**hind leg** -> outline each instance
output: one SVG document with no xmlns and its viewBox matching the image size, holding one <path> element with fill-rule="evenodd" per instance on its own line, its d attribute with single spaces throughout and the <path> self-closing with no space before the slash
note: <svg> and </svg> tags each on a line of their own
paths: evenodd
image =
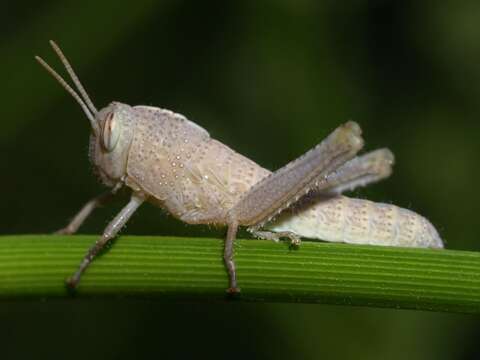
<svg viewBox="0 0 480 360">
<path fill-rule="evenodd" d="M 279 242 L 281 238 L 286 238 L 290 239 L 290 245 L 297 247 L 301 244 L 301 240 L 299 236 L 294 233 L 289 231 L 275 232 L 270 231 L 258 230 L 252 226 L 251 228 L 247 228 L 247 232 L 248 231 L 257 238 Z"/>
<path fill-rule="evenodd" d="M 283 167 L 253 186 L 228 212 L 226 220 L 228 227 L 227 237 L 225 242 L 224 259 L 230 278 L 230 286 L 228 290 L 231 293 L 239 292 L 233 255 L 233 245 L 239 225 L 254 227 L 258 229 L 281 211 L 297 201 L 302 196 L 320 185 L 326 176 L 354 157 L 363 145 L 360 127 L 355 122 L 349 122 L 339 127 L 317 146 L 302 156 Z"/>
</svg>

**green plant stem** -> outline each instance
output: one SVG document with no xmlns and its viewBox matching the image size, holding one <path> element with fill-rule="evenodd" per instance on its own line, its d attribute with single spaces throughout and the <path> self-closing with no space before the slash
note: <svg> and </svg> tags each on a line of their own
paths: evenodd
<svg viewBox="0 0 480 360">
<path fill-rule="evenodd" d="M 291 250 L 287 244 L 256 240 L 237 240 L 235 248 L 239 284 L 242 290 L 238 301 L 270 301 L 356 305 L 471 313 L 480 313 L 480 253 L 463 251 L 412 249 L 304 242 L 298 250 Z M 223 243 L 221 239 L 121 236 L 111 247 L 95 260 L 84 276 L 74 296 L 129 296 L 179 300 L 190 299 L 211 301 L 226 299 L 227 276 L 222 261 Z M 59 297 L 71 297 L 64 285 L 64 280 L 73 273 L 88 248 L 96 240 L 95 236 L 20 235 L 22 236 L 0 236 L 0 299 Z"/>
</svg>

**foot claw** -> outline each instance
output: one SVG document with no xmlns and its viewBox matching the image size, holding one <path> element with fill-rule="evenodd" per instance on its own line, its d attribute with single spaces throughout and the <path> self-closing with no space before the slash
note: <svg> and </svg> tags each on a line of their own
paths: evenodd
<svg viewBox="0 0 480 360">
<path fill-rule="evenodd" d="M 237 287 L 231 287 L 226 290 L 226 292 L 230 295 L 235 295 L 240 293 L 241 291 L 241 289 Z"/>
<path fill-rule="evenodd" d="M 296 248 L 300 246 L 301 242 L 301 241 L 300 237 L 294 236 L 290 236 L 292 237 L 289 237 L 291 242 L 290 243 L 291 246 Z"/>
<path fill-rule="evenodd" d="M 279 242 L 281 238 L 288 238 L 290 241 L 290 246 L 294 247 L 298 247 L 301 243 L 301 238 L 297 235 L 294 233 L 289 231 L 279 232 L 262 231 L 254 230 L 250 230 L 251 233 L 255 236 L 263 239 L 275 241 L 273 242 Z"/>
<path fill-rule="evenodd" d="M 78 280 L 77 282 L 76 279 L 72 277 L 65 279 L 65 285 L 69 291 L 75 291 L 78 284 Z"/>
<path fill-rule="evenodd" d="M 70 235 L 74 233 L 75 232 L 71 230 L 67 227 L 60 229 L 54 232 L 53 234 L 56 235 Z"/>
</svg>

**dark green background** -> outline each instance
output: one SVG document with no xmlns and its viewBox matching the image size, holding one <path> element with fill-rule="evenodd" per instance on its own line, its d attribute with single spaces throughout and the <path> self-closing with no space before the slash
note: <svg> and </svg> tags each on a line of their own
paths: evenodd
<svg viewBox="0 0 480 360">
<path fill-rule="evenodd" d="M 48 233 L 62 226 L 86 200 L 103 190 L 91 173 L 87 157 L 88 122 L 76 103 L 33 60 L 34 53 L 42 56 L 58 70 L 62 70 L 47 42 L 53 38 L 63 47 L 98 108 L 113 100 L 164 107 L 181 113 L 210 131 L 211 135 L 268 168 L 276 169 L 313 146 L 341 122 L 352 119 L 362 124 L 368 149 L 388 146 L 398 158 L 392 178 L 353 195 L 396 204 L 424 214 L 436 225 L 448 248 L 478 250 L 478 179 L 480 71 L 480 1 L 316 1 L 312 0 L 242 1 L 20 1 L 6 0 L 0 12 L 0 182 L 2 190 L 0 205 L 0 233 Z M 0 303 L 0 355 L 1 359 L 58 357 L 73 359 L 161 358 L 194 357 L 301 359 L 472 359 L 480 355 L 477 344 L 479 324 L 475 316 L 315 305 L 247 304 L 180 304 L 118 300 L 47 300 L 40 302 Z M 221 236 L 221 231 L 181 224 L 151 206 L 143 207 L 124 230 L 130 234 Z M 82 233 L 99 233 L 126 199 L 97 212 L 82 229 Z"/>
</svg>

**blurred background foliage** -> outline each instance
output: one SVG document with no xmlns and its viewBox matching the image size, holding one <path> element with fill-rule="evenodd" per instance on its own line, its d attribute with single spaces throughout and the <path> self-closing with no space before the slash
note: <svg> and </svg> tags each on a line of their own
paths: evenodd
<svg viewBox="0 0 480 360">
<path fill-rule="evenodd" d="M 210 131 L 211 135 L 267 167 L 274 170 L 313 146 L 340 123 L 352 118 L 362 125 L 368 149 L 388 146 L 397 157 L 393 178 L 352 195 L 404 206 L 427 216 L 438 228 L 449 249 L 479 250 L 477 208 L 480 200 L 474 184 L 479 172 L 475 165 L 480 152 L 478 110 L 480 94 L 480 1 L 325 1 L 303 0 L 249 1 L 58 1 L 6 1 L 2 4 L 0 42 L 0 135 L 1 233 L 48 233 L 64 225 L 86 200 L 103 190 L 90 171 L 87 155 L 89 125 L 76 103 L 33 60 L 34 53 L 40 55 L 56 68 L 62 70 L 47 41 L 54 38 L 63 48 L 98 108 L 113 100 L 164 107 L 182 113 Z M 119 359 L 123 358 L 193 356 L 258 358 L 429 359 L 475 359 L 480 355 L 477 343 L 479 327 L 478 317 L 419 312 L 313 305 L 251 304 L 181 304 L 101 299 L 10 303 L 0 304 L 1 359 L 43 357 Z M 130 234 L 222 236 L 223 230 L 184 225 L 147 205 L 136 214 L 125 231 Z M 82 233 L 99 233 L 124 202 L 123 198 L 113 206 L 99 210 L 82 229 Z"/>
</svg>

